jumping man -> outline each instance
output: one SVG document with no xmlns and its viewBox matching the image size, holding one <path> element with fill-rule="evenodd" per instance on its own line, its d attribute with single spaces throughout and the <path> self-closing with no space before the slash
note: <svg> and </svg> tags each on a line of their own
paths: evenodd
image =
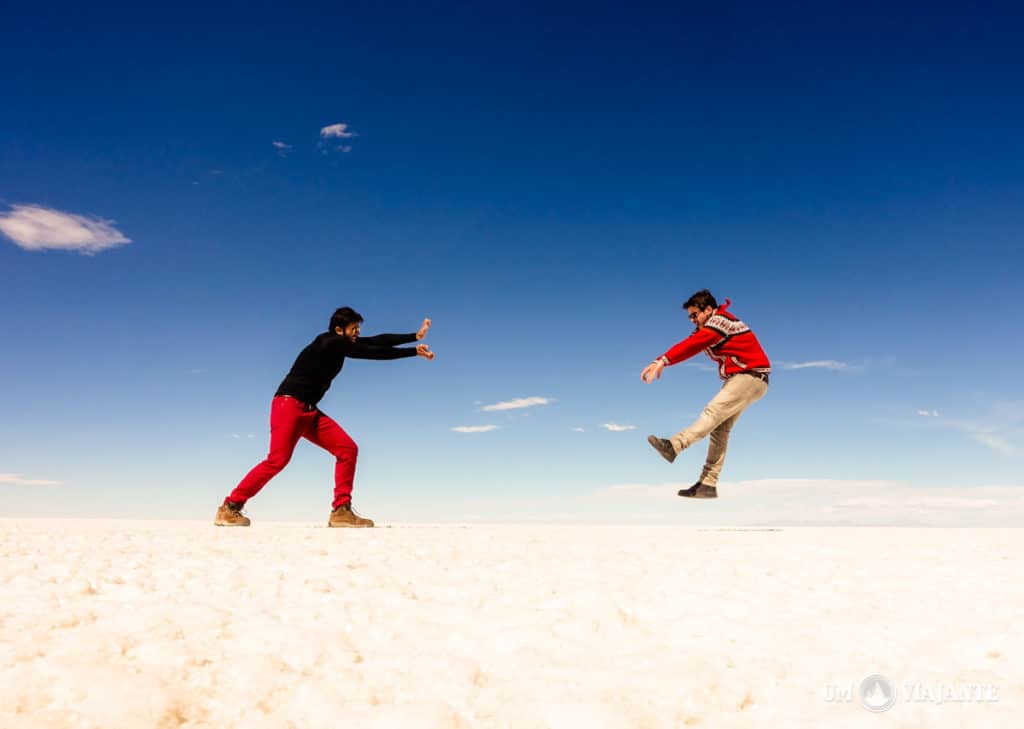
<svg viewBox="0 0 1024 729">
<path fill-rule="evenodd" d="M 729 299 L 720 307 L 711 293 L 704 289 L 691 296 L 683 305 L 696 328 L 694 332 L 648 365 L 641 373 L 641 380 L 647 384 L 659 379 L 664 368 L 686 360 L 703 351 L 718 364 L 719 374 L 724 382 L 720 390 L 708 403 L 700 415 L 690 426 L 667 439 L 649 435 L 648 442 L 671 464 L 677 454 L 706 436 L 710 436 L 707 458 L 697 484 L 678 492 L 679 496 L 694 498 L 716 498 L 718 480 L 725 460 L 730 432 L 743 411 L 767 393 L 771 364 L 751 329 L 728 310 Z"/>
<path fill-rule="evenodd" d="M 350 506 L 358 449 L 357 445 L 337 423 L 316 407 L 342 368 L 346 357 L 361 359 L 387 360 L 418 356 L 432 361 L 435 355 L 426 344 L 419 344 L 414 348 L 396 346 L 424 339 L 432 322 L 426 318 L 417 332 L 406 334 L 385 334 L 360 338 L 362 316 L 348 306 L 336 310 L 331 318 L 328 331 L 319 335 L 300 353 L 272 400 L 270 419 L 271 432 L 269 455 L 246 475 L 218 509 L 215 520 L 217 526 L 249 526 L 251 520 L 240 513 L 247 501 L 257 494 L 265 484 L 286 466 L 300 437 L 304 437 L 336 457 L 334 497 L 328 527 L 373 527 L 373 521 L 356 515 Z"/>
</svg>

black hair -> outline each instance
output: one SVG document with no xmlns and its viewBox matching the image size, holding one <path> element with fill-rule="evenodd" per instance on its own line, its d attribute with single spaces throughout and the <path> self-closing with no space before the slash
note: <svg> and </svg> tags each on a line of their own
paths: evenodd
<svg viewBox="0 0 1024 729">
<path fill-rule="evenodd" d="M 682 306 L 683 310 L 691 307 L 695 307 L 702 311 L 708 307 L 717 308 L 718 304 L 715 298 L 708 289 L 703 289 L 690 296 Z"/>
<path fill-rule="evenodd" d="M 354 323 L 359 323 L 363 322 L 363 317 L 353 309 L 349 307 L 341 307 L 334 312 L 330 320 L 329 331 L 333 333 L 338 326 L 343 329 L 348 325 Z"/>
</svg>

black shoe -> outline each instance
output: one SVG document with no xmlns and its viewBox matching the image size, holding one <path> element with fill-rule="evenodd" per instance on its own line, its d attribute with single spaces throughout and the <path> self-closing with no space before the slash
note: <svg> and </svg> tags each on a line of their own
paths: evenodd
<svg viewBox="0 0 1024 729">
<path fill-rule="evenodd" d="M 653 435 L 648 435 L 648 441 L 653 448 L 667 461 L 671 464 L 675 459 L 677 454 L 671 442 L 666 439 L 659 438 Z"/>
<path fill-rule="evenodd" d="M 717 488 L 714 486 L 710 486 L 699 482 L 688 488 L 681 490 L 677 493 L 680 497 L 704 499 L 710 499 L 717 498 Z"/>
</svg>

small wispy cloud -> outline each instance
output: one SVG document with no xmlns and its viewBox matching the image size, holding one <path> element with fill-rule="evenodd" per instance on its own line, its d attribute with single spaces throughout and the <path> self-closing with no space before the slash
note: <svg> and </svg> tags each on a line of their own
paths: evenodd
<svg viewBox="0 0 1024 729">
<path fill-rule="evenodd" d="M 282 157 L 286 157 L 292 148 L 293 150 L 293 145 L 284 142 L 282 141 L 276 140 L 272 142 L 272 146 L 277 150 L 278 154 Z"/>
<path fill-rule="evenodd" d="M 336 123 L 323 127 L 320 131 L 320 137 L 323 139 L 349 139 L 358 136 L 355 132 L 349 130 L 349 125 L 344 123 Z"/>
<path fill-rule="evenodd" d="M 804 362 L 785 362 L 781 363 L 782 369 L 793 370 L 808 369 L 813 368 L 833 370 L 835 371 L 848 369 L 850 365 L 844 362 L 833 360 L 815 360 Z"/>
<path fill-rule="evenodd" d="M 1024 454 L 1024 401 L 1003 401 L 991 404 L 986 415 L 979 417 L 951 417 L 947 414 L 940 417 L 937 410 L 917 410 L 917 416 L 927 418 L 931 421 L 927 427 L 956 431 L 972 442 L 983 446 L 1001 455 L 1014 456 Z"/>
<path fill-rule="evenodd" d="M 233 439 L 252 439 L 255 437 L 254 434 L 247 434 L 243 436 L 242 434 L 233 433 L 229 435 Z"/>
<path fill-rule="evenodd" d="M 322 154 L 327 154 L 331 149 L 343 153 L 347 153 L 351 151 L 352 147 L 349 143 L 345 143 L 344 140 L 351 140 L 359 135 L 350 129 L 349 125 L 345 123 L 336 123 L 321 128 L 320 133 L 321 142 L 318 145 Z M 343 142 L 332 147 L 334 140 L 339 140 Z"/>
<path fill-rule="evenodd" d="M 489 425 L 463 426 L 456 426 L 451 428 L 452 431 L 460 433 L 477 433 L 490 432 L 498 429 L 499 426 L 491 424 Z"/>
<path fill-rule="evenodd" d="M 114 221 L 69 213 L 36 205 L 13 205 L 10 211 L 0 214 L 0 232 L 21 248 L 32 251 L 48 249 L 73 250 L 87 254 L 91 254 L 132 242 L 113 226 Z"/>
<path fill-rule="evenodd" d="M 20 474 L 4 473 L 0 473 L 0 484 L 23 486 L 52 485 L 59 485 L 63 482 L 53 480 L 37 479 L 29 479 L 23 478 Z"/>
<path fill-rule="evenodd" d="M 603 423 L 601 427 L 602 427 L 609 431 L 615 432 L 619 432 L 635 430 L 637 426 L 631 425 L 623 425 L 610 422 L 608 423 Z"/>
<path fill-rule="evenodd" d="M 585 429 L 581 427 L 573 427 L 572 430 L 574 432 L 581 432 L 579 433 L 585 432 Z"/>
<path fill-rule="evenodd" d="M 552 400 L 546 397 L 532 396 L 533 397 L 519 398 L 487 405 L 482 408 L 486 412 L 513 410 L 538 406 L 549 404 Z"/>
<path fill-rule="evenodd" d="M 1016 455 L 1020 453 L 1021 449 L 1013 444 L 1004 436 L 991 432 L 980 429 L 976 429 L 968 432 L 968 435 L 971 440 L 992 450 L 1005 455 Z"/>
</svg>

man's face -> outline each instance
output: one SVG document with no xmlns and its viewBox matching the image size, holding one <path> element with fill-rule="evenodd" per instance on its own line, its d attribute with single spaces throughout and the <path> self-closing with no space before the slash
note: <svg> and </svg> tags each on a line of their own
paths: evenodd
<svg viewBox="0 0 1024 729">
<path fill-rule="evenodd" d="M 336 332 L 350 340 L 351 342 L 355 342 L 361 334 L 361 324 L 357 322 L 348 324 L 344 328 L 336 327 Z"/>
<path fill-rule="evenodd" d="M 688 317 L 698 330 L 702 328 L 711 316 L 714 310 L 712 307 L 707 307 L 703 309 L 698 309 L 695 305 L 687 308 Z"/>
</svg>

